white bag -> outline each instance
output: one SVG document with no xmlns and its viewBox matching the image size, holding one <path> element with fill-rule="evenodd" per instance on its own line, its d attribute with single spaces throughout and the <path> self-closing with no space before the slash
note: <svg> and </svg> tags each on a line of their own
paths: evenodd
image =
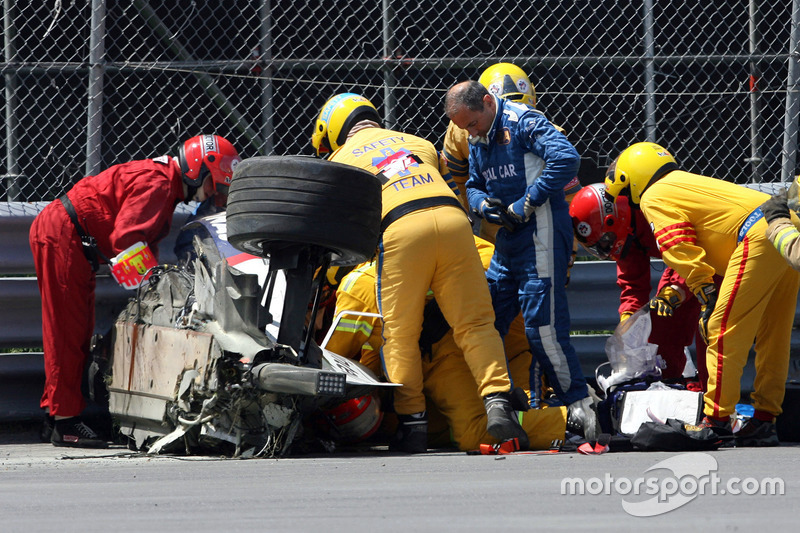
<svg viewBox="0 0 800 533">
<path fill-rule="evenodd" d="M 619 432 L 626 435 L 632 435 L 636 433 L 642 423 L 656 421 L 662 423 L 668 418 L 673 418 L 689 424 L 697 424 L 702 414 L 703 402 L 703 393 L 691 391 L 665 388 L 655 390 L 651 389 L 647 390 L 635 391 L 625 391 L 619 418 Z"/>
</svg>

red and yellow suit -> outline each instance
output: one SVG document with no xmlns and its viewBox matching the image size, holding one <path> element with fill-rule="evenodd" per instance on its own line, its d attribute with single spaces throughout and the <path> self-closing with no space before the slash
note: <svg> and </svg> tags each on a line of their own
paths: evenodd
<svg viewBox="0 0 800 533">
<path fill-rule="evenodd" d="M 382 213 L 384 229 L 379 244 L 377 270 L 378 309 L 383 318 L 383 344 L 381 354 L 387 377 L 393 382 L 403 384 L 395 393 L 395 409 L 398 414 L 410 414 L 424 411 L 423 377 L 419 341 L 427 292 L 432 290 L 444 316 L 453 329 L 454 340 L 462 349 L 481 396 L 510 390 L 511 386 L 501 339 L 494 326 L 495 318 L 487 283 L 478 253 L 475 248 L 469 221 L 442 173 L 447 171 L 433 145 L 424 139 L 400 132 L 371 127 L 357 132 L 330 156 L 330 160 L 367 170 L 386 179 L 382 189 Z"/>
<path fill-rule="evenodd" d="M 754 339 L 756 375 L 752 400 L 757 412 L 780 415 L 788 371 L 791 332 L 800 281 L 800 274 L 789 266 L 765 235 L 767 225 L 758 207 L 769 198 L 767 194 L 717 179 L 681 171 L 672 171 L 651 185 L 642 194 L 641 209 L 652 226 L 664 261 L 681 275 L 695 295 L 704 284 L 713 283 L 714 274 L 722 276 L 718 299 L 708 322 L 708 346 L 706 360 L 709 375 L 704 411 L 706 415 L 723 419 L 732 414 L 740 396 L 740 378 Z M 792 213 L 793 223 L 797 226 L 800 222 Z"/>
<path fill-rule="evenodd" d="M 462 450 L 476 449 L 480 443 L 496 443 L 486 430 L 486 411 L 470 369 L 450 330 L 437 342 L 432 345 L 431 354 L 422 358 L 423 392 L 437 410 L 442 413 L 450 426 L 451 438 Z M 380 375 L 379 351 L 381 339 L 381 323 L 379 318 L 368 316 L 346 315 L 339 322 L 328 342 L 327 349 L 344 356 L 356 359 Z M 375 296 L 376 273 L 374 262 L 361 265 L 343 279 L 337 291 L 336 314 L 346 311 L 376 313 L 377 307 Z M 566 416 L 566 407 L 547 407 L 528 411 L 522 414 L 522 425 L 529 437 L 532 449 L 547 449 L 554 439 L 564 439 Z M 508 358 L 510 372 L 516 385 L 528 390 L 529 366 L 532 358 L 521 315 L 513 322 L 505 341 L 505 352 Z M 476 237 L 475 242 L 487 269 L 494 249 L 491 244 Z"/>
<path fill-rule="evenodd" d="M 29 235 L 42 302 L 43 342 L 46 381 L 40 405 L 53 416 L 77 416 L 85 408 L 85 401 L 81 393 L 82 374 L 89 352 L 89 346 L 94 327 L 95 276 L 87 259 L 84 255 L 77 231 L 61 202 L 57 200 L 46 206 L 33 222 Z M 95 238 L 100 252 L 107 257 L 112 257 L 139 241 L 148 243 L 153 252 L 157 254 L 157 242 L 168 234 L 176 204 L 184 198 L 181 172 L 176 161 L 165 156 L 160 158 L 130 162 L 114 166 L 96 175 L 83 178 L 67 193 L 85 232 Z"/>
</svg>

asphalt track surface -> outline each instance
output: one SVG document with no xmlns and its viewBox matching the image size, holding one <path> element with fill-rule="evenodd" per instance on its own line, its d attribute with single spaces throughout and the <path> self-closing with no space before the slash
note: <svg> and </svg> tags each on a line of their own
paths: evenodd
<svg viewBox="0 0 800 533">
<path fill-rule="evenodd" d="M 624 452 L 591 456 L 572 453 L 537 455 L 471 456 L 455 451 L 441 451 L 412 456 L 390 453 L 383 448 L 370 448 L 359 452 L 272 459 L 239 460 L 210 457 L 155 457 L 133 454 L 119 444 L 100 451 L 54 447 L 39 442 L 34 430 L 0 431 L 0 531 L 6 532 L 124 532 L 285 531 L 299 532 L 556 531 L 673 531 L 685 528 L 706 531 L 797 531 L 797 506 L 800 501 L 800 445 L 788 445 L 767 449 L 723 449 L 707 453 Z"/>
</svg>

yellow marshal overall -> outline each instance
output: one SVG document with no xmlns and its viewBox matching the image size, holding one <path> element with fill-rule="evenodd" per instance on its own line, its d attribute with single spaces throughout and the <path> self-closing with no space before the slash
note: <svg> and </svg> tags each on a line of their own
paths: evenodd
<svg viewBox="0 0 800 533">
<path fill-rule="evenodd" d="M 755 409 L 777 416 L 781 411 L 789 362 L 790 340 L 800 276 L 781 256 L 765 235 L 767 225 L 759 208 L 769 195 L 738 185 L 713 178 L 676 170 L 669 173 L 646 189 L 641 196 L 641 209 L 652 227 L 664 261 L 681 275 L 694 294 L 712 282 L 714 274 L 723 276 L 716 304 L 708 322 L 708 338 L 707 363 L 709 378 L 704 411 L 706 415 L 723 419 L 732 414 L 740 396 L 740 379 L 754 340 L 756 376 L 752 398 Z"/>
<path fill-rule="evenodd" d="M 432 291 L 448 323 L 452 326 L 455 342 L 462 349 L 481 396 L 511 390 L 502 340 L 494 327 L 495 318 L 485 275 L 473 238 L 469 221 L 456 196 L 440 170 L 445 167 L 433 145 L 424 139 L 403 133 L 379 128 L 367 128 L 357 132 L 329 157 L 331 161 L 348 164 L 370 171 L 385 179 L 382 197 L 383 220 L 377 267 L 377 294 L 379 310 L 384 319 L 382 357 L 387 377 L 393 382 L 404 384 L 395 393 L 395 409 L 398 414 L 411 414 L 424 411 L 422 363 L 419 344 L 427 292 Z"/>
</svg>

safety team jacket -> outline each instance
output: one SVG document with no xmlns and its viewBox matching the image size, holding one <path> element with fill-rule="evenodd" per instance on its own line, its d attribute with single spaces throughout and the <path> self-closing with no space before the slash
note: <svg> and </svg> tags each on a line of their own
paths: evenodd
<svg viewBox="0 0 800 533">
<path fill-rule="evenodd" d="M 789 218 L 780 218 L 772 221 L 768 226 L 766 233 L 767 238 L 770 240 L 779 252 L 794 269 L 800 270 L 800 233 Z"/>
<path fill-rule="evenodd" d="M 497 110 L 495 120 L 487 135 L 491 148 L 487 142 L 478 140 L 470 151 L 469 178 L 466 185 L 470 207 L 477 210 L 482 201 L 488 197 L 497 198 L 507 206 L 526 195 L 531 206 L 537 207 L 548 201 L 559 204 L 566 210 L 563 188 L 576 176 L 580 158 L 574 147 L 548 120 L 541 112 L 526 105 L 502 99 L 496 98 Z M 516 142 L 512 143 L 510 137 L 512 131 L 517 137 Z M 521 146 L 526 150 L 511 149 Z"/>
<path fill-rule="evenodd" d="M 633 231 L 631 239 L 627 242 L 617 262 L 617 285 L 621 288 L 619 314 L 627 312 L 634 312 L 646 305 L 650 299 L 651 287 L 651 269 L 650 258 L 662 258 L 657 243 L 648 223 L 640 209 L 632 208 L 631 213 L 633 219 L 632 227 Z M 677 286 L 683 293 L 685 299 L 692 296 L 684 280 L 672 267 L 666 267 L 662 277 L 662 282 L 666 280 L 668 284 Z"/>
<path fill-rule="evenodd" d="M 701 285 L 712 283 L 714 274 L 724 275 L 730 258 L 739 241 L 739 233 L 745 222 L 759 205 L 769 198 L 767 194 L 714 178 L 677 170 L 669 173 L 648 187 L 641 197 L 641 208 L 647 220 L 651 223 L 663 259 L 682 276 L 693 293 L 697 292 Z"/>
<path fill-rule="evenodd" d="M 431 142 L 415 136 L 382 128 L 367 128 L 357 132 L 329 157 L 331 161 L 352 165 L 384 176 L 387 180 L 382 189 L 382 217 L 386 216 L 391 210 L 410 201 L 423 198 L 444 197 L 456 199 L 455 186 L 444 162 Z"/>
<path fill-rule="evenodd" d="M 181 171 L 176 161 L 167 155 L 158 158 L 133 161 L 113 166 L 96 175 L 82 178 L 67 194 L 77 213 L 79 222 L 87 233 L 96 239 L 100 251 L 107 257 L 112 257 L 139 241 L 146 242 L 157 255 L 157 243 L 168 234 L 176 204 L 184 199 Z"/>
</svg>

